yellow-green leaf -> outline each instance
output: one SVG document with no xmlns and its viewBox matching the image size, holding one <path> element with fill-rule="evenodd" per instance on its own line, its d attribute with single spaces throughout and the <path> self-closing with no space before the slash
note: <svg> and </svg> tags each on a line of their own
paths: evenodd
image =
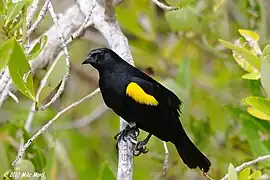
<svg viewBox="0 0 270 180">
<path fill-rule="evenodd" d="M 27 57 L 28 60 L 32 60 L 36 58 L 44 48 L 46 45 L 48 39 L 47 35 L 43 35 L 39 40 L 34 46 L 31 50 Z"/>
<path fill-rule="evenodd" d="M 262 56 L 266 56 L 270 55 L 270 44 L 269 44 L 266 46 L 265 47 L 263 50 Z"/>
<path fill-rule="evenodd" d="M 243 68 L 245 71 L 250 72 L 258 72 L 258 70 L 248 63 L 240 54 L 235 51 L 231 51 L 233 52 L 233 56 L 235 60 L 241 68 Z"/>
<path fill-rule="evenodd" d="M 249 178 L 250 179 L 256 180 L 260 180 L 261 174 L 261 172 L 260 171 L 256 171 L 250 175 Z"/>
<path fill-rule="evenodd" d="M 254 108 L 255 108 L 265 114 L 269 116 L 270 116 L 270 100 L 266 99 L 262 97 L 259 97 L 252 96 L 245 98 L 245 100 L 244 100 L 246 104 Z"/>
<path fill-rule="evenodd" d="M 238 178 L 238 180 L 248 180 L 248 178 L 250 174 L 250 168 L 246 168 L 240 172 Z"/>
<path fill-rule="evenodd" d="M 53 70 L 49 72 L 50 71 L 46 72 L 50 74 L 49 75 L 47 82 L 45 86 L 42 90 L 39 97 L 37 97 L 37 101 L 40 103 L 46 99 L 49 95 L 59 84 L 63 78 L 67 71 L 68 70 L 66 65 L 65 64 L 65 56 L 63 55 L 56 58 L 60 58 L 61 59 L 57 59 L 57 63 L 55 64 L 53 63 L 50 68 L 53 68 Z"/>
<path fill-rule="evenodd" d="M 248 50 L 246 48 L 240 47 L 224 40 L 220 39 L 219 38 L 220 43 L 222 43 L 225 47 L 230 49 L 234 51 L 243 57 L 244 61 L 245 60 L 251 65 L 258 70 L 260 69 L 260 67 L 261 63 L 259 58 Z"/>
<path fill-rule="evenodd" d="M 268 55 L 266 56 L 264 56 L 263 60 L 262 58 L 261 73 L 261 82 L 264 89 L 267 94 L 268 98 L 270 98 L 270 79 L 269 81 L 270 77 L 270 56 Z"/>
<path fill-rule="evenodd" d="M 270 116 L 269 116 L 266 114 L 257 109 L 252 107 L 248 107 L 247 111 L 253 116 L 260 119 L 265 120 L 266 120 L 270 121 Z"/>
<path fill-rule="evenodd" d="M 258 41 L 259 39 L 259 35 L 255 32 L 243 29 L 239 29 L 239 31 L 240 35 L 244 37 L 248 42 L 250 39 L 254 41 Z"/>
<path fill-rule="evenodd" d="M 230 163 L 228 170 L 228 180 L 237 180 L 237 173 L 233 165 Z"/>
<path fill-rule="evenodd" d="M 26 57 L 22 48 L 19 44 L 15 39 L 12 39 L 13 48 L 10 52 L 8 63 L 8 66 L 11 78 L 13 82 L 19 91 L 26 96 L 33 100 L 35 100 L 34 95 L 33 78 L 31 72 L 30 66 L 27 60 L 26 61 Z"/>
<path fill-rule="evenodd" d="M 24 6 L 26 2 L 27 1 L 18 1 L 20 2 L 12 3 L 10 4 L 7 10 L 7 18 L 6 16 L 5 26 L 7 26 L 7 24 L 15 18 L 22 9 Z"/>
<path fill-rule="evenodd" d="M 8 64 L 8 58 L 10 55 L 12 51 L 13 45 L 13 41 L 14 40 L 10 39 L 6 41 L 1 45 L 0 50 L 0 70 Z"/>
<path fill-rule="evenodd" d="M 244 74 L 242 77 L 243 79 L 256 80 L 260 79 L 261 78 L 261 74 L 258 72 L 249 72 L 251 73 Z"/>
</svg>

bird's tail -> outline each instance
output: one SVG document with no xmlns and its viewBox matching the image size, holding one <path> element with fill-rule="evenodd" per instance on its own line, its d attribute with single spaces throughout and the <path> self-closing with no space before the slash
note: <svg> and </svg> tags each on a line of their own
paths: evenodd
<svg viewBox="0 0 270 180">
<path fill-rule="evenodd" d="M 211 165 L 211 163 L 207 157 L 201 152 L 197 148 L 191 141 L 186 134 L 183 134 L 179 139 L 173 142 L 180 156 L 186 165 L 190 168 L 196 168 L 198 167 L 205 172 L 208 172 Z"/>
</svg>

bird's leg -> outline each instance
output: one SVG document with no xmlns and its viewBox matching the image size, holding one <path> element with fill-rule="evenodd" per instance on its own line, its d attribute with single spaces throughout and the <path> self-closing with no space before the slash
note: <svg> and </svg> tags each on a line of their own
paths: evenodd
<svg viewBox="0 0 270 180">
<path fill-rule="evenodd" d="M 131 135 L 130 137 L 130 133 L 135 133 L 135 135 L 137 138 L 140 133 L 139 129 L 137 128 L 135 123 L 131 123 L 133 124 L 128 124 L 125 128 L 115 135 L 114 139 L 117 140 L 116 143 L 116 149 L 118 149 L 118 142 L 119 144 L 120 140 L 122 140 L 126 141 L 126 137 L 128 136 L 133 139 Z M 132 140 L 133 143 L 135 141 L 136 143 L 136 138 L 133 142 Z"/>
<path fill-rule="evenodd" d="M 134 156 L 138 156 L 142 153 L 144 154 L 148 152 L 147 148 L 146 150 L 146 145 L 148 142 L 152 135 L 153 134 L 149 133 L 146 138 L 142 141 L 140 141 L 136 144 L 135 149 L 133 154 Z"/>
<path fill-rule="evenodd" d="M 214 179 L 210 177 L 207 173 L 203 171 L 203 170 L 202 168 L 202 172 L 205 177 L 210 180 L 214 180 Z"/>
</svg>

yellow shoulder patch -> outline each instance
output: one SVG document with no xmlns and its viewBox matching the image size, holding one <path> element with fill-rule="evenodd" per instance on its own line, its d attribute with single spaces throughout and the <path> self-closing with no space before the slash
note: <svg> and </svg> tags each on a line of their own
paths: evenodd
<svg viewBox="0 0 270 180">
<path fill-rule="evenodd" d="M 126 89 L 126 94 L 132 98 L 137 102 L 142 104 L 153 105 L 155 106 L 158 105 L 158 101 L 151 95 L 147 94 L 139 85 L 133 82 L 129 83 L 129 84 Z"/>
</svg>

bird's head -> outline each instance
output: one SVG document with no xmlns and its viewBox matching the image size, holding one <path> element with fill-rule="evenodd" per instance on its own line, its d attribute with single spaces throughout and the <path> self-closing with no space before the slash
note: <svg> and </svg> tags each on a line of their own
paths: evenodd
<svg viewBox="0 0 270 180">
<path fill-rule="evenodd" d="M 88 53 L 87 58 L 81 63 L 84 64 L 91 64 L 94 68 L 98 69 L 98 70 L 107 65 L 114 62 L 116 58 L 114 58 L 116 54 L 110 49 L 106 48 L 101 48 L 92 50 Z"/>
</svg>

